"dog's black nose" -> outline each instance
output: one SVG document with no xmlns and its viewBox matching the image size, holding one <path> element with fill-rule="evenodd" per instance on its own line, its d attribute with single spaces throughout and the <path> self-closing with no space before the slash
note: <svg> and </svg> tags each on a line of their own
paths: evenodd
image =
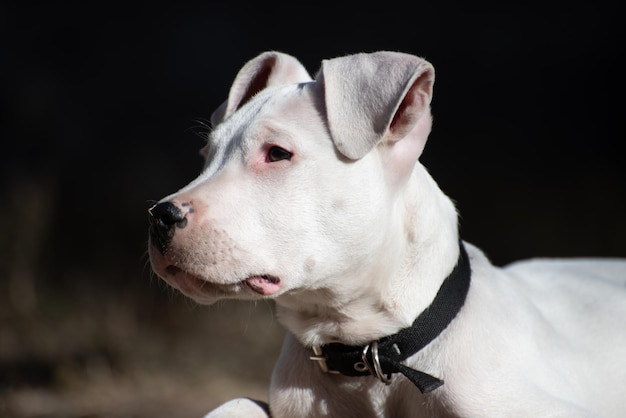
<svg viewBox="0 0 626 418">
<path fill-rule="evenodd" d="M 177 206 L 170 202 L 166 201 L 158 204 L 152 207 L 149 211 L 152 220 L 162 227 L 171 227 L 185 220 L 182 212 Z"/>
<path fill-rule="evenodd" d="M 151 240 L 159 249 L 163 253 L 171 241 L 176 227 L 183 228 L 187 225 L 187 220 L 182 211 L 173 203 L 168 201 L 159 203 L 149 209 L 150 221 L 149 235 Z"/>
</svg>

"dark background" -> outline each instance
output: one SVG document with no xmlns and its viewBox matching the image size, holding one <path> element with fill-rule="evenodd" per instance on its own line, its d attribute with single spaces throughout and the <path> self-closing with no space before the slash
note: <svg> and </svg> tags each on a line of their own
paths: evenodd
<svg viewBox="0 0 626 418">
<path fill-rule="evenodd" d="M 180 188 L 200 172 L 203 124 L 226 96 L 234 75 L 245 62 L 264 50 L 279 50 L 294 55 L 314 74 L 322 59 L 357 52 L 396 50 L 423 56 L 435 65 L 434 128 L 421 160 L 459 209 L 462 238 L 481 246 L 496 265 L 531 256 L 626 256 L 626 166 L 624 162 L 624 16 L 618 3 L 579 2 L 482 8 L 475 4 L 413 4 L 410 8 L 383 2 L 346 10 L 320 4 L 294 5 L 224 2 L 98 4 L 93 2 L 52 2 L 45 4 L 0 4 L 0 416 L 30 417 L 129 416 L 198 416 L 230 396 L 263 396 L 282 333 L 272 316 L 272 303 L 226 303 L 200 308 L 173 292 L 151 275 L 145 250 L 148 204 Z"/>
</svg>

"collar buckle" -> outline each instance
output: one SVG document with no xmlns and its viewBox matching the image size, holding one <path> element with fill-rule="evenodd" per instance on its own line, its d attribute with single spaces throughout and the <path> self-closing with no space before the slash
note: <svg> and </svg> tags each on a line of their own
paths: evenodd
<svg viewBox="0 0 626 418">
<path fill-rule="evenodd" d="M 374 341 L 364 347 L 361 354 L 361 361 L 354 364 L 354 369 L 358 372 L 368 372 L 382 382 L 388 385 L 391 383 L 391 374 L 384 375 L 381 364 L 380 363 L 378 351 L 378 341 Z M 341 374 L 341 372 L 328 368 L 327 359 L 321 347 L 322 346 L 313 346 L 312 348 L 314 355 L 309 357 L 309 359 L 317 363 L 322 372 L 332 374 Z M 371 352 L 371 363 L 368 357 L 368 352 Z"/>
<path fill-rule="evenodd" d="M 340 374 L 339 371 L 329 369 L 326 361 L 327 359 L 323 352 L 322 348 L 316 345 L 312 347 L 314 355 L 309 357 L 309 359 L 317 363 L 320 368 L 324 373 L 335 374 Z"/>
</svg>

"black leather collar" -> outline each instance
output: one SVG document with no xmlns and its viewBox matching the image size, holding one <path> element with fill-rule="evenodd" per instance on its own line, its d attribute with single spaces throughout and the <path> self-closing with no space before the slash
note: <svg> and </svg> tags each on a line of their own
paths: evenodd
<svg viewBox="0 0 626 418">
<path fill-rule="evenodd" d="M 365 346 L 348 346 L 337 342 L 313 348 L 314 354 L 310 359 L 317 362 L 325 372 L 342 374 L 346 376 L 366 376 L 371 375 L 388 384 L 393 373 L 401 373 L 414 383 L 422 393 L 427 393 L 443 385 L 443 381 L 426 373 L 407 367 L 402 362 L 423 348 L 438 336 L 452 321 L 464 304 L 471 280 L 471 269 L 468 256 L 461 241 L 458 261 L 450 275 L 444 280 L 433 301 L 417 318 L 411 326 L 401 330 L 396 334 L 382 338 Z"/>
</svg>

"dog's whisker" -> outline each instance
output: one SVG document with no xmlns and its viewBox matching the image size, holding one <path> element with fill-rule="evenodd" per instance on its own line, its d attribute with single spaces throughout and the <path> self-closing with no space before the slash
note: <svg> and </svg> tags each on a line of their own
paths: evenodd
<svg viewBox="0 0 626 418">
<path fill-rule="evenodd" d="M 209 121 L 201 119 L 197 119 L 193 121 L 198 125 L 188 127 L 185 131 L 190 131 L 205 141 L 207 141 L 213 129 Z"/>
</svg>

